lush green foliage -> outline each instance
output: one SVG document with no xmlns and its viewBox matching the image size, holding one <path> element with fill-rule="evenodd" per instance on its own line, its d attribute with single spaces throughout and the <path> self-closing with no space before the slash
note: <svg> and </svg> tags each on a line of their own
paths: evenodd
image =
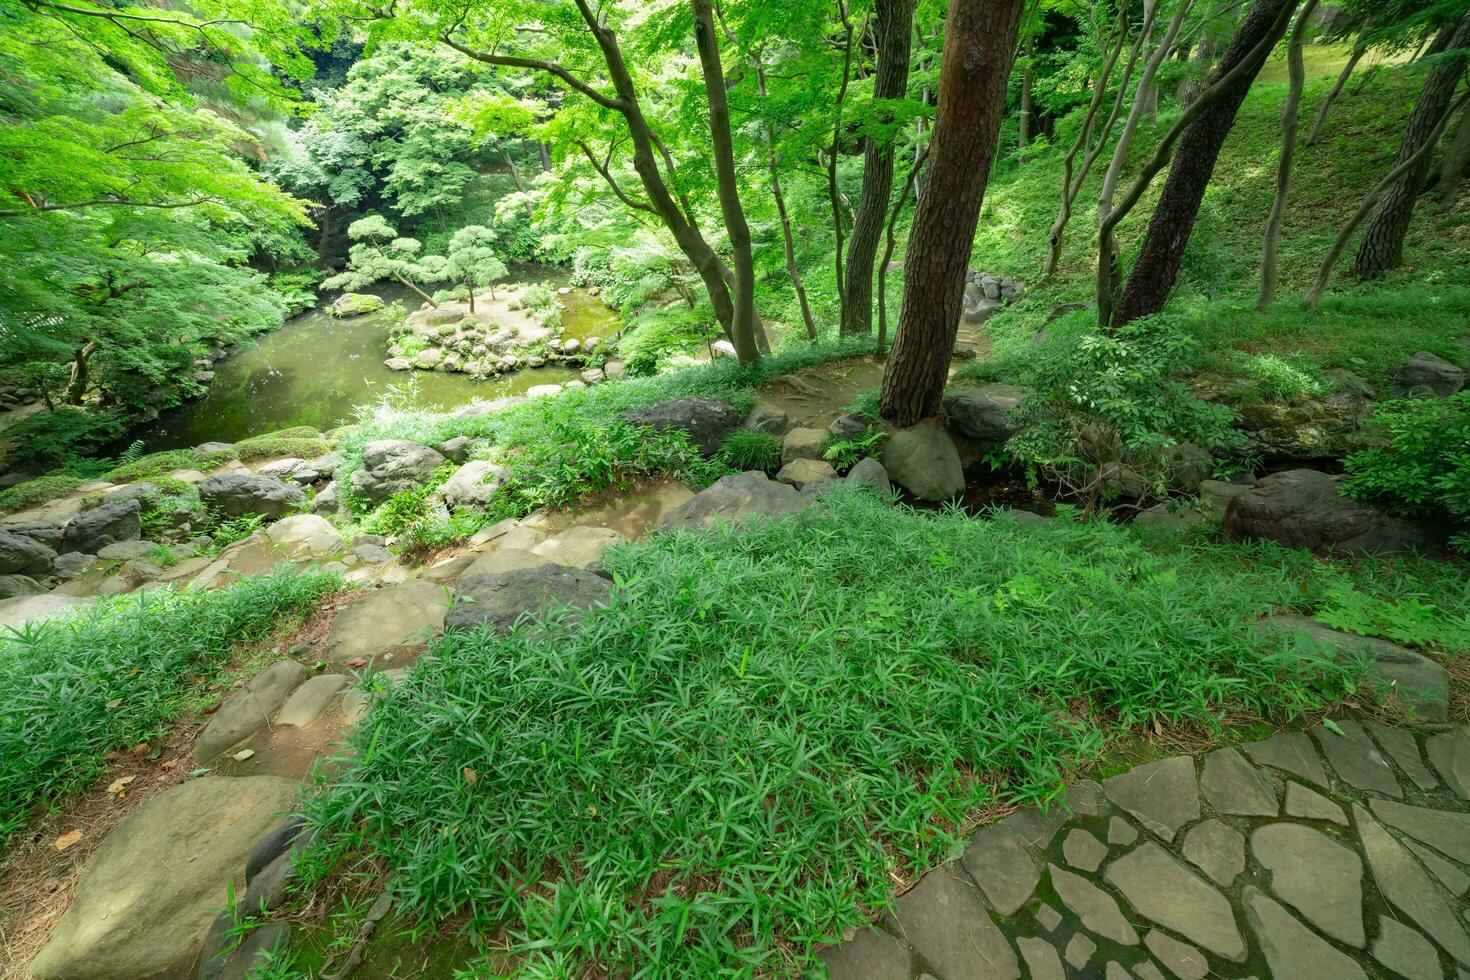
<svg viewBox="0 0 1470 980">
<path fill-rule="evenodd" d="M 1461 523 L 1470 522 L 1470 391 L 1463 391 L 1448 398 L 1410 399 L 1381 403 L 1373 415 L 1373 422 L 1382 427 L 1387 441 L 1358 452 L 1345 461 L 1348 491 L 1357 498 L 1382 502 L 1413 513 L 1429 507 Z"/>
<path fill-rule="evenodd" d="M 1394 600 L 1388 600 L 1360 590 L 1347 580 L 1329 587 L 1322 607 L 1314 614 L 1318 620 L 1331 627 L 1368 636 L 1380 636 L 1408 645 L 1457 652 L 1470 651 L 1470 620 L 1460 610 L 1444 609 L 1426 595 L 1410 595 Z"/>
<path fill-rule="evenodd" d="M 387 861 L 407 909 L 431 919 L 464 913 L 475 930 L 505 929 L 531 972 L 575 974 L 587 965 L 673 977 L 790 967 L 887 898 L 893 873 L 924 870 L 949 854 L 972 809 L 1001 800 L 1044 800 L 1056 792 L 1068 768 L 1095 758 L 1110 737 L 1155 724 L 1212 724 L 1223 709 L 1287 717 L 1352 689 L 1350 669 L 1301 658 L 1288 646 L 1256 637 L 1249 623 L 1262 612 L 1301 601 L 1300 570 L 1281 561 L 1240 569 L 1221 553 L 1178 562 L 1154 556 L 1121 528 L 1060 523 L 1044 528 L 896 508 L 863 491 L 846 489 L 793 519 L 745 528 L 659 536 L 603 556 L 619 584 L 609 609 L 588 615 L 581 628 L 531 623 L 506 637 L 490 632 L 455 633 L 438 642 L 355 732 L 346 777 L 324 788 L 308 809 L 336 847 L 368 850 Z"/>
<path fill-rule="evenodd" d="M 45 476 L 21 483 L 0 492 L 0 510 L 10 511 L 23 509 L 45 503 L 66 495 L 84 483 L 82 479 L 64 474 L 50 474 Z"/>
<path fill-rule="evenodd" d="M 0 637 L 0 843 L 25 823 L 34 805 L 49 805 L 86 784 L 104 770 L 103 753 L 151 739 L 189 707 L 201 704 L 210 682 L 222 675 L 237 645 L 258 640 L 289 616 L 305 614 L 339 584 L 331 575 L 312 573 L 249 578 L 222 590 L 154 590 L 102 600 L 98 606 L 64 619 L 27 627 Z"/>
<path fill-rule="evenodd" d="M 781 465 L 782 439 L 767 432 L 743 428 L 732 431 L 721 444 L 720 456 L 732 469 L 744 472 L 754 470 L 773 471 Z"/>
<path fill-rule="evenodd" d="M 840 472 L 844 472 L 866 457 L 875 455 L 880 444 L 887 437 L 887 432 L 877 425 L 869 425 L 863 435 L 853 439 L 833 439 L 829 437 L 822 456 Z"/>
</svg>

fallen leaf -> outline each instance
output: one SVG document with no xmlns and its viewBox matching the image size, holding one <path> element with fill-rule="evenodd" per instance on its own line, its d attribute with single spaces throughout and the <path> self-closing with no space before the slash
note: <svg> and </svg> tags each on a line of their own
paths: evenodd
<svg viewBox="0 0 1470 980">
<path fill-rule="evenodd" d="M 133 747 L 132 752 L 135 757 L 142 757 L 148 754 L 151 748 L 147 742 L 141 742 Z"/>
<path fill-rule="evenodd" d="M 232 759 L 238 762 L 242 762 L 247 760 L 255 755 L 255 750 L 247 748 L 233 754 Z"/>
<path fill-rule="evenodd" d="M 462 776 L 467 784 L 472 785 L 477 781 L 478 777 L 477 773 L 471 767 L 465 766 L 462 771 Z"/>
<path fill-rule="evenodd" d="M 367 658 L 358 656 L 348 660 L 344 665 L 350 668 L 357 669 L 366 666 L 367 662 Z"/>
<path fill-rule="evenodd" d="M 82 840 L 83 834 L 78 830 L 72 830 L 62 835 L 55 840 L 54 845 L 55 849 L 59 852 L 63 852 L 70 848 Z"/>
<path fill-rule="evenodd" d="M 121 795 L 129 784 L 135 781 L 137 777 L 134 774 L 116 779 L 108 786 L 107 791 L 109 795 Z"/>
<path fill-rule="evenodd" d="M 170 759 L 161 763 L 161 769 L 171 771 L 178 767 L 179 759 Z"/>
</svg>

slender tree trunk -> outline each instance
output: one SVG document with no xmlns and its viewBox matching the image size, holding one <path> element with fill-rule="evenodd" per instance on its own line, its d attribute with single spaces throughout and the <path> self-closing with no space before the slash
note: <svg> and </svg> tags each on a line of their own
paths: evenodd
<svg viewBox="0 0 1470 980">
<path fill-rule="evenodd" d="M 877 302 L 879 317 L 877 345 L 879 350 L 886 349 L 888 330 L 886 283 L 896 245 L 896 224 L 909 199 L 927 157 L 927 148 L 911 167 L 903 188 L 894 203 L 887 221 L 885 235 L 885 249 L 878 268 Z"/>
<path fill-rule="evenodd" d="M 1305 141 L 1307 146 L 1313 146 L 1320 140 L 1331 109 L 1344 89 L 1356 66 L 1366 52 L 1366 44 L 1360 39 L 1340 73 L 1333 87 L 1323 100 Z"/>
<path fill-rule="evenodd" d="M 1407 169 L 1384 194 L 1373 218 L 1365 231 L 1354 260 L 1354 271 L 1361 279 L 1374 278 L 1402 263 L 1403 245 L 1415 204 L 1431 167 L 1431 154 L 1424 154 L 1416 165 Z M 1416 155 L 1451 101 L 1466 66 L 1464 52 L 1444 58 L 1430 71 L 1414 107 L 1396 157 L 1397 164 Z M 1470 11 L 1443 29 L 1435 45 L 1441 51 L 1457 51 L 1470 45 Z"/>
<path fill-rule="evenodd" d="M 878 139 L 870 135 L 866 140 L 863 179 L 848 249 L 841 332 L 848 335 L 869 334 L 871 329 L 873 277 L 878 242 L 882 232 L 892 190 L 894 163 L 893 138 Z M 915 0 L 875 0 L 878 49 L 873 95 L 875 100 L 902 100 L 907 91 L 911 49 L 910 40 Z"/>
<path fill-rule="evenodd" d="M 828 148 L 826 165 L 827 189 L 832 215 L 835 242 L 834 249 L 835 282 L 838 294 L 840 333 L 847 333 L 848 306 L 845 291 L 844 242 L 844 219 L 841 194 L 838 182 L 838 164 L 842 135 L 844 102 L 851 80 L 852 69 L 853 27 L 846 6 L 846 0 L 835 0 L 844 29 L 844 58 L 842 79 L 834 101 L 834 117 L 831 143 Z"/>
<path fill-rule="evenodd" d="M 1470 173 L 1470 108 L 1467 109 L 1457 122 L 1454 135 L 1445 148 L 1437 190 L 1437 198 L 1444 203 L 1448 203 L 1454 199 L 1461 183 Z"/>
<path fill-rule="evenodd" d="M 1260 270 L 1260 285 L 1257 308 L 1261 312 L 1267 312 L 1276 296 L 1278 243 L 1291 184 L 1293 162 L 1299 119 L 1299 110 L 1305 79 L 1303 56 L 1304 39 L 1312 15 L 1316 9 L 1319 0 L 1307 0 L 1299 14 L 1288 45 L 1289 88 L 1282 115 L 1282 142 L 1273 202 L 1264 234 Z"/>
<path fill-rule="evenodd" d="M 733 342 L 740 364 L 752 364 L 760 359 L 760 351 L 757 345 L 754 288 L 755 274 L 750 230 L 740 201 L 724 76 L 713 15 L 711 0 L 689 0 L 694 19 L 694 29 L 709 106 L 710 126 L 718 195 L 730 242 L 734 269 L 734 306 L 732 322 Z"/>
<path fill-rule="evenodd" d="M 1211 86 L 1197 100 L 1205 104 L 1184 129 L 1168 176 L 1148 228 L 1138 258 L 1122 292 L 1112 322 L 1117 325 L 1161 311 L 1173 287 L 1182 258 L 1220 150 L 1233 125 L 1239 108 L 1271 49 L 1286 30 L 1297 0 L 1255 0 L 1211 77 Z"/>
<path fill-rule="evenodd" d="M 508 148 L 502 147 L 502 153 L 511 173 L 515 185 L 518 191 L 523 194 L 527 191 L 518 169 Z M 528 217 L 534 216 L 534 207 L 529 200 L 523 203 L 523 207 Z"/>
<path fill-rule="evenodd" d="M 89 359 L 97 347 L 96 342 L 90 340 L 75 350 L 67 388 L 63 397 L 66 404 L 75 406 L 81 404 L 89 385 Z"/>
<path fill-rule="evenodd" d="M 986 183 L 996 154 L 999 129 L 1004 114 L 1006 85 L 1015 55 L 1017 31 L 1024 0 L 951 0 L 947 17 L 928 174 L 910 238 L 905 265 L 906 287 L 895 344 L 886 366 L 881 397 L 881 416 L 900 428 L 938 413 L 962 307 L 964 283 Z"/>
<path fill-rule="evenodd" d="M 1034 76 L 1033 62 L 1035 47 L 1034 32 L 1026 38 L 1025 59 L 1022 77 L 1018 118 L 1018 149 L 1021 161 L 1025 162 L 1027 149 L 1031 136 L 1031 120 L 1033 108 L 1033 98 Z"/>
<path fill-rule="evenodd" d="M 537 141 L 538 156 L 542 172 L 549 172 L 552 168 L 552 164 L 550 152 L 548 144 L 542 141 Z"/>
<path fill-rule="evenodd" d="M 317 247 L 317 264 L 319 268 L 324 268 L 328 265 L 329 252 L 334 226 L 333 216 L 334 212 L 334 205 L 329 204 L 323 209 L 319 225 L 320 232 Z"/>
<path fill-rule="evenodd" d="M 1141 99 L 1143 103 L 1143 119 L 1151 124 L 1157 121 L 1158 107 L 1158 85 L 1152 81 L 1141 93 Z M 1141 33 L 1141 38 L 1146 48 L 1153 43 L 1152 24 L 1159 0 L 1148 0 L 1145 4 L 1145 26 Z M 1167 49 L 1170 45 L 1162 45 Z"/>
<path fill-rule="evenodd" d="M 765 134 L 773 200 L 776 206 L 782 232 L 785 263 L 800 309 L 808 339 L 814 341 L 818 338 L 818 332 L 811 312 L 806 290 L 795 255 L 793 230 L 780 180 L 778 159 L 771 124 L 767 123 Z M 755 70 L 759 96 L 764 100 L 767 96 L 764 68 L 761 61 L 761 56 L 758 52 L 754 58 Z"/>
<path fill-rule="evenodd" d="M 394 273 L 393 276 L 398 282 L 408 288 L 432 307 L 438 309 L 438 303 L 434 301 L 430 295 L 426 293 L 414 283 L 399 273 Z"/>
</svg>

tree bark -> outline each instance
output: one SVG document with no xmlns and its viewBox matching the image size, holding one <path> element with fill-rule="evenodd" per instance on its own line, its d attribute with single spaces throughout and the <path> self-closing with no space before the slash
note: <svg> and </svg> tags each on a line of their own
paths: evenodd
<svg viewBox="0 0 1470 980">
<path fill-rule="evenodd" d="M 694 19 L 694 31 L 709 107 L 709 117 L 718 196 L 730 243 L 734 270 L 734 304 L 731 333 L 740 364 L 753 364 L 761 358 L 756 338 L 754 289 L 755 274 L 750 230 L 740 201 L 724 76 L 714 22 L 711 0 L 689 0 Z"/>
<path fill-rule="evenodd" d="M 1454 136 L 1445 148 L 1437 190 L 1437 198 L 1444 203 L 1448 203 L 1454 199 L 1461 183 L 1470 173 L 1470 108 L 1466 109 L 1456 125 Z"/>
<path fill-rule="evenodd" d="M 1017 33 L 1024 0 L 951 0 L 947 18 L 928 173 L 910 238 L 905 265 L 906 287 L 895 344 L 886 366 L 881 397 L 881 416 L 900 428 L 938 413 L 962 307 L 964 283 L 986 183 L 995 157 L 1000 124 L 1004 114 L 1006 85 L 1015 55 Z"/>
<path fill-rule="evenodd" d="M 1314 146 L 1320 139 L 1331 109 L 1345 87 L 1356 66 L 1366 52 L 1366 47 L 1361 40 L 1353 49 L 1349 59 L 1341 71 L 1333 87 L 1325 97 L 1314 120 L 1305 142 L 1307 146 Z"/>
<path fill-rule="evenodd" d="M 1288 51 L 1289 88 L 1282 115 L 1282 142 L 1273 202 L 1264 234 L 1260 270 L 1260 285 L 1257 308 L 1261 312 L 1268 311 L 1275 297 L 1277 281 L 1277 263 L 1278 243 L 1290 189 L 1300 106 L 1305 79 L 1303 48 L 1306 31 L 1319 0 L 1307 0 L 1299 14 L 1289 42 Z"/>
<path fill-rule="evenodd" d="M 1211 77 L 1208 91 L 1219 86 L 1218 94 L 1198 113 L 1183 132 L 1168 177 L 1148 227 L 1138 259 L 1120 296 L 1112 321 L 1117 326 L 1161 311 L 1173 287 L 1189 238 L 1219 153 L 1245 97 L 1273 45 L 1285 31 L 1297 0 L 1255 0 Z"/>
<path fill-rule="evenodd" d="M 927 147 L 911 167 L 903 187 L 893 205 L 887 221 L 885 249 L 877 271 L 877 284 L 878 328 L 877 346 L 880 351 L 887 347 L 888 328 L 886 282 L 896 244 L 896 223 L 907 203 L 927 158 Z"/>
<path fill-rule="evenodd" d="M 779 176 L 779 168 L 774 136 L 768 122 L 765 133 L 773 201 L 776 206 L 782 232 L 785 263 L 800 309 L 808 339 L 814 341 L 818 338 L 818 332 L 812 315 L 804 282 L 795 256 L 794 235 Z M 767 94 L 764 69 L 761 60 L 761 56 L 758 52 L 754 58 L 755 71 L 759 95 L 765 100 Z"/>
<path fill-rule="evenodd" d="M 1025 162 L 1026 157 L 1025 152 L 1029 144 L 1031 133 L 1031 120 L 1033 108 L 1034 71 L 1032 62 L 1035 49 L 1034 32 L 1026 38 L 1025 61 L 1023 69 L 1018 117 L 1018 146 L 1021 162 Z"/>
<path fill-rule="evenodd" d="M 76 406 L 81 404 L 89 385 L 89 358 L 97 349 L 97 341 L 89 340 L 75 351 L 69 377 L 69 383 L 64 395 L 65 404 Z"/>
<path fill-rule="evenodd" d="M 844 29 L 844 58 L 842 79 L 834 100 L 832 137 L 826 164 L 827 188 L 834 229 L 834 253 L 835 281 L 838 294 L 839 316 L 839 333 L 847 333 L 847 307 L 844 256 L 845 251 L 843 210 L 837 172 L 842 132 L 844 103 L 851 80 L 852 66 L 853 26 L 844 0 L 835 0 Z"/>
<path fill-rule="evenodd" d="M 850 336 L 871 333 L 873 277 L 878 242 L 882 232 L 892 190 L 894 163 L 894 141 L 892 137 L 877 138 L 871 135 L 866 138 L 863 180 L 848 247 L 841 333 Z M 906 95 L 910 65 L 912 20 L 916 0 L 875 0 L 878 49 L 873 95 L 875 100 L 900 100 Z"/>
<path fill-rule="evenodd" d="M 1431 167 L 1432 149 L 1413 166 L 1407 168 L 1385 192 L 1363 236 L 1354 260 L 1354 273 L 1361 278 L 1374 278 L 1402 264 L 1403 246 L 1416 201 Z M 1445 58 L 1430 71 L 1413 109 L 1395 160 L 1396 165 L 1413 156 L 1426 141 L 1450 103 L 1465 67 L 1465 56 L 1462 52 Z M 1458 21 L 1443 28 L 1436 43 L 1440 51 L 1455 51 L 1470 46 L 1470 12 L 1466 12 Z"/>
</svg>

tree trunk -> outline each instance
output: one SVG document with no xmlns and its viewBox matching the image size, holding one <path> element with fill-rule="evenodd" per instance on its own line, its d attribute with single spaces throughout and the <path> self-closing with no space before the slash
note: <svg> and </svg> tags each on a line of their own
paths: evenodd
<svg viewBox="0 0 1470 980">
<path fill-rule="evenodd" d="M 1356 66 L 1366 52 L 1366 45 L 1360 40 L 1353 50 L 1349 59 L 1341 71 L 1334 86 L 1325 97 L 1314 120 L 1305 142 L 1307 146 L 1314 146 L 1320 139 L 1331 108 L 1344 89 Z"/>
<path fill-rule="evenodd" d="M 1260 271 L 1260 285 L 1257 308 L 1261 312 L 1268 311 L 1275 297 L 1277 281 L 1277 258 L 1279 237 L 1290 189 L 1301 98 L 1305 80 L 1303 49 L 1305 34 L 1319 0 L 1308 0 L 1299 14 L 1288 45 L 1289 88 L 1282 115 L 1282 141 L 1273 203 L 1264 233 Z"/>
<path fill-rule="evenodd" d="M 1213 99 L 1194 117 L 1182 134 L 1168 176 L 1144 238 L 1139 257 L 1120 296 L 1112 322 L 1117 326 L 1162 310 L 1173 287 L 1189 238 L 1219 153 L 1247 93 L 1276 40 L 1284 33 L 1297 0 L 1256 0 L 1211 76 L 1209 90 L 1224 82 Z"/>
<path fill-rule="evenodd" d="M 1354 273 L 1361 278 L 1374 278 L 1402 263 L 1403 245 L 1415 204 L 1431 166 L 1432 150 L 1406 171 L 1385 192 L 1364 234 L 1354 261 Z M 1412 157 L 1425 142 L 1450 103 L 1465 67 L 1465 55 L 1461 53 L 1444 58 L 1430 71 L 1413 109 L 1395 160 L 1396 164 Z M 1444 26 L 1434 44 L 1441 51 L 1456 51 L 1470 45 L 1470 12 L 1466 12 L 1456 23 Z"/>
<path fill-rule="evenodd" d="M 871 333 L 873 276 L 877 249 L 891 197 L 894 165 L 894 144 L 892 138 L 878 139 L 870 135 L 865 141 L 864 173 L 847 255 L 843 310 L 840 329 L 843 334 L 858 335 Z M 875 100 L 898 100 L 904 98 L 907 90 L 911 50 L 910 39 L 915 0 L 876 0 L 876 24 L 878 49 L 873 96 Z"/>
<path fill-rule="evenodd" d="M 1031 119 L 1033 108 L 1034 71 L 1033 62 L 1035 47 L 1034 32 L 1026 38 L 1025 60 L 1022 77 L 1018 118 L 1018 149 L 1021 162 L 1025 162 L 1026 156 L 1025 152 L 1029 144 L 1031 133 Z"/>
<path fill-rule="evenodd" d="M 843 108 L 847 91 L 851 82 L 852 62 L 853 27 L 847 11 L 846 0 L 837 0 L 837 8 L 844 27 L 844 59 L 842 79 L 834 100 L 834 116 L 832 138 L 826 163 L 827 189 L 834 230 L 834 254 L 835 280 L 838 296 L 840 333 L 847 333 L 847 302 L 845 292 L 844 252 L 845 248 L 843 211 L 837 171 L 842 132 Z"/>
<path fill-rule="evenodd" d="M 808 339 L 814 341 L 818 338 L 818 332 L 811 312 L 806 290 L 795 255 L 794 235 L 779 176 L 779 168 L 774 136 L 768 123 L 765 133 L 768 157 L 768 168 L 771 180 L 772 196 L 775 203 L 782 232 L 785 263 L 800 309 Z M 758 93 L 764 101 L 767 96 L 764 68 L 761 61 L 761 56 L 758 52 L 754 59 Z"/>
<path fill-rule="evenodd" d="M 893 205 L 887 221 L 885 248 L 877 270 L 877 284 L 878 328 L 877 348 L 881 351 L 887 347 L 888 328 L 886 282 L 896 244 L 896 223 L 907 203 L 927 157 L 927 148 L 911 167 L 903 187 Z"/>
<path fill-rule="evenodd" d="M 329 250 L 332 239 L 332 235 L 334 228 L 333 218 L 334 206 L 329 204 L 323 209 L 319 225 L 320 233 L 317 246 L 317 266 L 322 269 L 328 266 Z"/>
<path fill-rule="evenodd" d="M 1470 109 L 1467 109 L 1456 125 L 1455 134 L 1445 148 L 1437 190 L 1438 199 L 1444 203 L 1448 203 L 1454 199 L 1461 183 L 1470 173 Z"/>
<path fill-rule="evenodd" d="M 432 307 L 438 309 L 438 304 L 432 298 L 414 283 L 399 273 L 393 273 L 395 279 L 415 293 Z"/>
<path fill-rule="evenodd" d="M 542 141 L 537 141 L 537 147 L 541 170 L 548 173 L 552 168 L 552 163 L 548 144 Z"/>
<path fill-rule="evenodd" d="M 1144 89 L 1140 97 L 1143 103 L 1142 115 L 1145 121 L 1151 124 L 1157 121 L 1158 107 L 1158 87 L 1156 83 L 1151 82 Z M 1146 47 L 1152 44 L 1153 38 L 1152 22 L 1155 11 L 1158 5 L 1158 0 L 1145 0 L 1145 25 L 1141 32 L 1141 39 Z"/>
<path fill-rule="evenodd" d="M 1000 125 L 1005 111 L 1006 84 L 1012 66 L 1021 11 L 1025 0 L 951 0 L 947 18 L 928 171 L 908 247 L 905 265 L 906 287 L 894 348 L 888 360 L 882 385 L 881 416 L 901 428 L 938 413 L 962 307 L 964 283 L 984 192 L 996 151 Z"/>
<path fill-rule="evenodd" d="M 756 339 L 754 288 L 755 274 L 750 230 L 740 201 L 724 76 L 714 22 L 711 0 L 689 0 L 694 19 L 694 30 L 709 106 L 709 117 L 718 196 L 730 243 L 734 268 L 734 306 L 731 329 L 732 338 L 740 364 L 753 364 L 761 358 Z"/>
<path fill-rule="evenodd" d="M 502 153 L 511 173 L 515 185 L 518 191 L 523 194 L 526 192 L 526 187 L 511 154 L 507 148 L 502 145 Z M 523 203 L 523 207 L 528 217 L 534 217 L 534 207 L 529 200 Z"/>
<path fill-rule="evenodd" d="M 89 385 L 89 359 L 97 347 L 96 341 L 88 341 L 75 351 L 67 388 L 64 395 L 65 404 L 76 406 L 81 404 Z"/>
</svg>

